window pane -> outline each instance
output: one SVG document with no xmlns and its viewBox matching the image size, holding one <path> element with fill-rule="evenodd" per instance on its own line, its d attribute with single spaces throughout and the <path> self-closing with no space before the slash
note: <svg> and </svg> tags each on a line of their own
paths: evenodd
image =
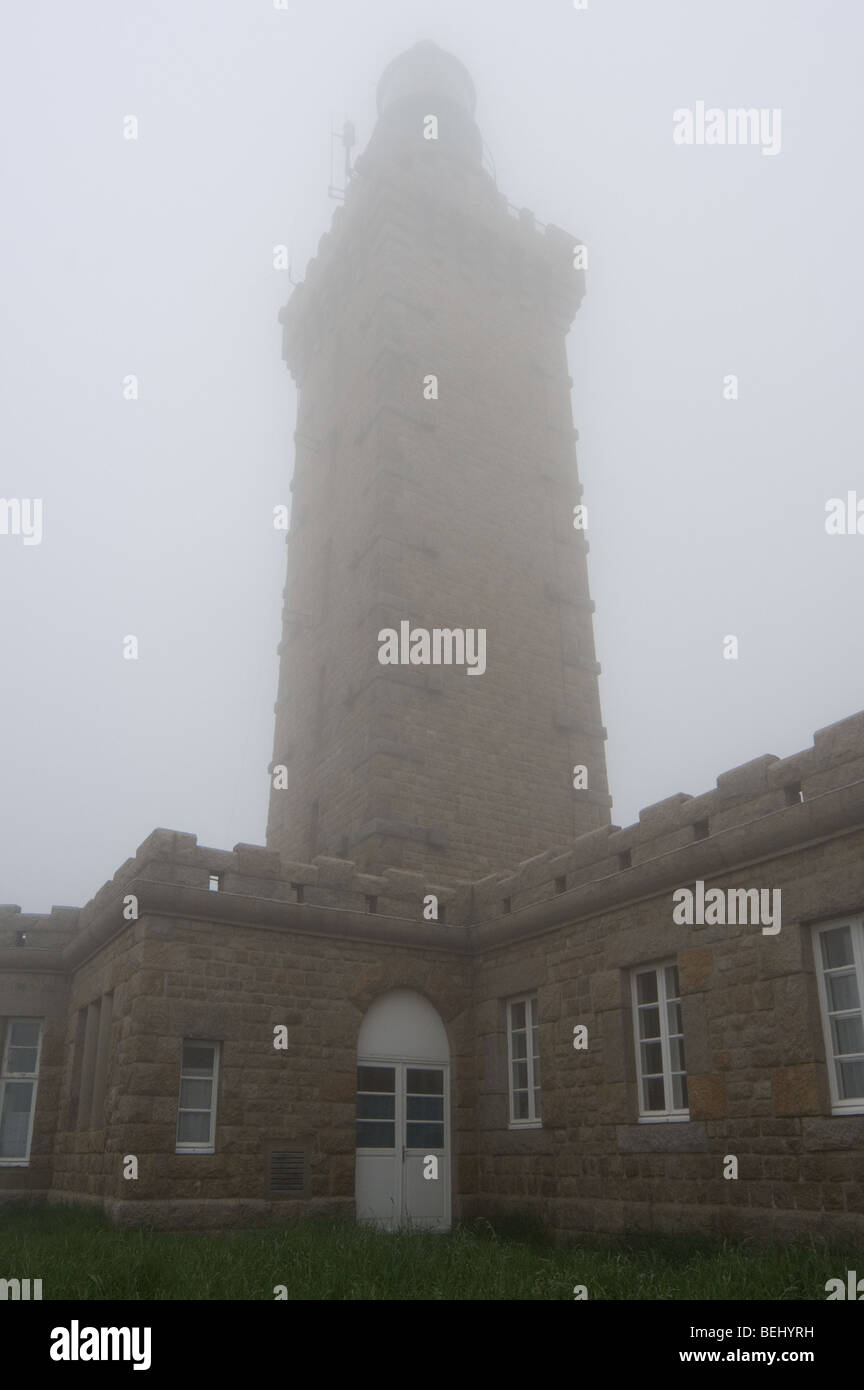
<svg viewBox="0 0 864 1390">
<path fill-rule="evenodd" d="M 13 1046 L 9 1048 L 7 1062 L 7 1074 L 19 1073 L 34 1074 L 37 1066 L 38 1049 L 34 1047 Z"/>
<path fill-rule="evenodd" d="M 528 1094 L 527 1090 L 519 1090 L 514 1092 L 513 1099 L 513 1111 L 514 1119 L 520 1120 L 529 1118 L 529 1107 Z"/>
<path fill-rule="evenodd" d="M 517 1061 L 513 1063 L 513 1085 L 514 1089 L 526 1089 L 528 1085 L 528 1080 L 527 1061 Z"/>
<path fill-rule="evenodd" d="M 407 1121 L 443 1121 L 443 1097 L 432 1096 L 422 1097 L 407 1096 Z"/>
<path fill-rule="evenodd" d="M 182 1058 L 182 1071 L 184 1075 L 199 1076 L 211 1076 L 213 1071 L 214 1055 L 215 1050 L 213 1046 L 204 1046 L 196 1044 L 184 1044 Z"/>
<path fill-rule="evenodd" d="M 359 1094 L 357 1098 L 357 1119 L 393 1119 L 395 1114 L 395 1095 L 379 1095 Z"/>
<path fill-rule="evenodd" d="M 424 1123 L 407 1123 L 406 1128 L 406 1147 L 411 1148 L 423 1148 L 444 1149 L 444 1128 L 443 1123 Z"/>
<path fill-rule="evenodd" d="M 533 1059 L 533 1081 L 535 1086 L 539 1088 L 540 1082 L 540 1058 L 535 1056 Z"/>
<path fill-rule="evenodd" d="M 408 1068 L 406 1089 L 407 1093 L 426 1095 L 443 1095 L 443 1072 L 439 1069 L 426 1069 Z"/>
<path fill-rule="evenodd" d="M 180 1100 L 181 1109 L 200 1110 L 209 1110 L 211 1105 L 213 1084 L 212 1080 L 193 1080 L 185 1079 L 181 1081 Z"/>
<path fill-rule="evenodd" d="M 26 1158 L 27 1135 L 34 1088 L 32 1080 L 27 1082 L 9 1082 L 5 1084 L 2 1115 L 0 1115 L 0 1158 Z"/>
<path fill-rule="evenodd" d="M 667 999 L 678 999 L 680 991 L 679 988 L 678 969 L 677 965 L 665 966 L 665 973 L 666 995 Z"/>
<path fill-rule="evenodd" d="M 679 1034 L 683 1032 L 680 1002 L 667 1003 L 667 1023 L 669 1034 Z"/>
<path fill-rule="evenodd" d="M 522 1002 L 511 1004 L 511 1026 L 515 1029 L 524 1029 L 526 1025 L 525 1005 L 524 1001 Z"/>
<path fill-rule="evenodd" d="M 672 1078 L 673 1100 L 673 1107 L 676 1109 L 686 1109 L 688 1104 L 687 1095 L 687 1085 L 686 1076 L 682 1075 L 674 1075 Z"/>
<path fill-rule="evenodd" d="M 540 1107 L 540 1091 L 538 1087 L 534 1092 L 534 1104 L 535 1118 L 539 1119 L 541 1114 Z"/>
<path fill-rule="evenodd" d="M 656 1006 L 638 1010 L 640 1038 L 660 1038 L 660 1010 Z"/>
<path fill-rule="evenodd" d="M 684 1051 L 684 1044 L 682 1038 L 672 1038 L 670 1041 L 670 1052 L 671 1068 L 673 1072 L 679 1071 L 683 1072 L 685 1068 Z"/>
<path fill-rule="evenodd" d="M 530 1014 L 532 1027 L 536 1028 L 538 1025 L 538 1002 L 536 997 L 530 1000 Z"/>
<path fill-rule="evenodd" d="M 840 1097 L 846 1099 L 864 1097 L 864 1059 L 852 1062 L 837 1062 Z"/>
<path fill-rule="evenodd" d="M 524 1059 L 527 1055 L 527 1033 L 524 1031 L 513 1032 L 512 1039 L 512 1054 L 514 1059 Z"/>
<path fill-rule="evenodd" d="M 182 1143 L 209 1143 L 210 1137 L 210 1112 L 181 1112 L 178 1118 L 177 1142 Z"/>
<path fill-rule="evenodd" d="M 644 1107 L 646 1111 L 663 1111 L 665 1107 L 665 1097 L 664 1086 L 662 1077 L 645 1079 L 643 1084 Z"/>
<path fill-rule="evenodd" d="M 853 964 L 853 959 L 850 926 L 843 926 L 820 934 L 823 963 L 826 968 L 830 968 Z"/>
<path fill-rule="evenodd" d="M 357 1091 L 390 1092 L 395 1092 L 395 1069 L 391 1067 L 374 1067 L 362 1066 L 357 1068 Z"/>
<path fill-rule="evenodd" d="M 395 1126 L 393 1122 L 387 1122 L 363 1120 L 356 1123 L 356 1147 L 361 1148 L 393 1148 L 395 1144 Z"/>
<path fill-rule="evenodd" d="M 661 1042 L 640 1043 L 642 1062 L 642 1071 L 644 1075 L 662 1074 L 663 1068 Z"/>
<path fill-rule="evenodd" d="M 834 1043 L 834 1051 L 836 1055 L 864 1053 L 864 1028 L 862 1028 L 862 1020 L 860 1014 L 845 1018 L 835 1018 L 831 1020 L 832 1032 Z"/>
<path fill-rule="evenodd" d="M 9 1039 L 11 1047 L 27 1047 L 38 1048 L 40 1025 L 39 1021 L 19 1020 L 12 1020 L 10 1024 L 10 1032 Z"/>
<path fill-rule="evenodd" d="M 826 987 L 830 1011 L 840 1012 L 861 1007 L 856 979 L 854 971 L 846 974 L 830 975 L 826 977 Z"/>
<path fill-rule="evenodd" d="M 636 978 L 637 1000 L 639 1004 L 653 1003 L 658 999 L 656 971 L 639 973 Z"/>
</svg>

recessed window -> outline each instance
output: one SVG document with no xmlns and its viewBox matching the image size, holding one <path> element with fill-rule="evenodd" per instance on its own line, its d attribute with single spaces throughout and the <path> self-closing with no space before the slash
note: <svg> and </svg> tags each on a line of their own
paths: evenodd
<svg viewBox="0 0 864 1390">
<path fill-rule="evenodd" d="M 211 1041 L 188 1040 L 183 1042 L 182 1052 L 176 1147 L 177 1152 L 213 1153 L 215 1148 L 216 1104 L 220 1043 Z"/>
<path fill-rule="evenodd" d="M 509 1092 L 510 1102 L 510 1127 L 539 1126 L 541 1121 L 540 1100 L 540 1070 L 538 1012 L 536 995 L 508 1001 L 507 1009 Z"/>
<path fill-rule="evenodd" d="M 0 1166 L 27 1166 L 29 1162 L 35 1106 L 42 1035 L 42 1020 L 27 1018 L 0 1018 Z"/>
<path fill-rule="evenodd" d="M 621 870 L 625 870 L 630 868 L 632 864 L 632 851 L 629 849 L 623 851 L 618 855 L 619 869 Z"/>
<path fill-rule="evenodd" d="M 377 896 L 368 895 L 365 900 L 366 904 L 366 912 L 372 914 L 377 913 Z"/>
<path fill-rule="evenodd" d="M 833 1109 L 834 1113 L 864 1112 L 864 1020 L 861 1015 L 864 996 L 864 917 L 846 919 L 818 928 L 814 937 L 819 988 Z"/>
<path fill-rule="evenodd" d="M 636 970 L 632 973 L 632 993 L 640 1117 L 642 1121 L 687 1120 L 689 1116 L 678 968 L 673 961 Z"/>
<path fill-rule="evenodd" d="M 799 804 L 804 800 L 801 782 L 796 783 L 787 785 L 784 789 L 786 804 L 789 805 Z"/>
<path fill-rule="evenodd" d="M 695 841 L 702 840 L 709 837 L 709 822 L 707 818 L 694 823 L 693 828 Z"/>
<path fill-rule="evenodd" d="M 219 874 L 214 873 L 209 875 L 209 891 L 214 892 L 220 891 L 221 887 L 221 878 Z"/>
<path fill-rule="evenodd" d="M 295 901 L 298 903 L 304 903 L 304 884 L 291 884 L 295 894 Z"/>
</svg>

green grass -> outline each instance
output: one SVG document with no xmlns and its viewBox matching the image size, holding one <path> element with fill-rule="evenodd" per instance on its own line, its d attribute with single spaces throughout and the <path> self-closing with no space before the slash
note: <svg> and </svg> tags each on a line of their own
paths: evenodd
<svg viewBox="0 0 864 1390">
<path fill-rule="evenodd" d="M 864 1266 L 864 1254 L 850 1245 L 813 1242 L 768 1246 L 749 1241 L 713 1241 L 680 1237 L 588 1238 L 557 1246 L 528 1222 L 475 1222 L 446 1235 L 380 1233 L 351 1223 L 311 1221 L 281 1230 L 249 1230 L 226 1233 L 171 1233 L 147 1229 L 117 1230 L 100 1215 L 76 1208 L 15 1208 L 0 1215 L 0 1278 L 42 1278 L 44 1299 L 197 1300 L 273 1300 L 275 1285 L 286 1285 L 289 1299 L 334 1300 L 572 1300 L 574 1284 L 586 1285 L 589 1300 L 764 1299 L 825 1301 L 825 1281 Z"/>
</svg>

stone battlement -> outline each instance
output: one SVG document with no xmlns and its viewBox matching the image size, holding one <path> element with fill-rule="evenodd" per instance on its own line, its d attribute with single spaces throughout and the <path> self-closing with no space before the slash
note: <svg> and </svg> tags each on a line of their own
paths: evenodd
<svg viewBox="0 0 864 1390">
<path fill-rule="evenodd" d="M 579 837 L 565 853 L 546 852 L 477 882 L 431 881 L 418 872 L 389 869 L 379 875 L 361 872 L 352 861 L 319 855 L 310 863 L 293 862 L 264 847 L 239 843 L 231 852 L 199 845 L 194 834 L 156 829 L 83 908 L 53 907 L 48 914 L 25 914 L 15 905 L 0 906 L 0 943 L 8 964 L 37 964 L 51 956 L 59 967 L 72 964 L 123 925 L 122 900 L 132 892 L 140 896 L 142 913 L 150 900 L 164 913 L 173 901 L 200 916 L 203 901 L 215 919 L 231 920 L 231 898 L 270 900 L 275 907 L 303 907 L 304 930 L 314 918 L 307 909 L 346 913 L 398 920 L 392 925 L 421 924 L 431 932 L 495 922 L 498 930 L 523 910 L 560 897 L 560 917 L 577 919 L 618 902 L 666 890 L 670 883 L 711 877 L 864 822 L 864 711 L 816 732 L 812 747 L 782 760 L 767 754 L 720 775 L 714 789 L 697 796 L 677 794 L 642 810 L 637 824 L 623 828 L 608 826 Z M 423 920 L 424 899 L 433 894 L 439 902 L 439 922 Z M 268 914 L 267 924 L 297 925 L 300 913 Z M 218 876 L 219 888 L 205 901 L 194 893 L 209 892 L 211 876 Z"/>
</svg>

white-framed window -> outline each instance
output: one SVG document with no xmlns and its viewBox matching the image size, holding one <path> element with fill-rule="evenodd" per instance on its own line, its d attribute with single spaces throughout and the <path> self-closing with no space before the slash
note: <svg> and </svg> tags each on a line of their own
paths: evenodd
<svg viewBox="0 0 864 1390">
<path fill-rule="evenodd" d="M 0 1018 L 0 1104 L 0 1166 L 27 1166 L 29 1162 L 37 1089 L 42 1036 L 42 1020 L 29 1018 Z"/>
<path fill-rule="evenodd" d="M 814 946 L 833 1113 L 864 1113 L 864 1020 L 861 1015 L 864 998 L 864 917 L 851 917 L 818 926 L 814 932 Z"/>
<path fill-rule="evenodd" d="M 540 1075 L 538 1009 L 536 995 L 508 1001 L 507 1011 L 509 1096 L 510 1110 L 510 1127 L 539 1127 L 541 1123 L 540 1096 Z"/>
<path fill-rule="evenodd" d="M 176 1147 L 176 1152 L 211 1153 L 215 1152 L 215 1130 L 218 1075 L 221 1043 L 215 1041 L 183 1040 L 182 1052 Z"/>
<path fill-rule="evenodd" d="M 632 970 L 632 994 L 640 1122 L 681 1121 L 689 1119 L 687 1087 L 678 969 L 673 960 Z"/>
</svg>

